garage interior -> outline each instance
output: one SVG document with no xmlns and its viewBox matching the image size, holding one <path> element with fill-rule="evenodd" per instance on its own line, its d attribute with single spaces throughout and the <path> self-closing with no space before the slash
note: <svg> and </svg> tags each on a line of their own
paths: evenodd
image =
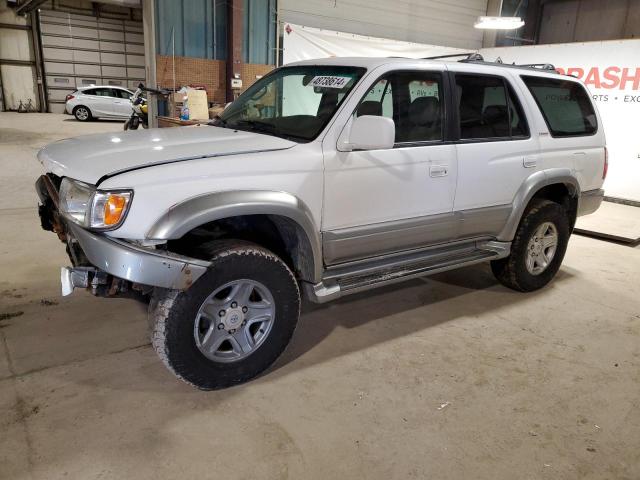
<svg viewBox="0 0 640 480">
<path fill-rule="evenodd" d="M 35 154 L 47 144 L 79 135 L 123 133 L 122 120 L 79 121 L 64 112 L 65 98 L 79 87 L 97 85 L 135 88 L 139 83 L 176 92 L 186 86 L 206 91 L 207 107 L 212 117 L 257 80 L 291 59 L 311 53 L 292 49 L 330 36 L 335 43 L 321 45 L 329 57 L 335 48 L 384 44 L 417 52 L 479 52 L 487 58 L 537 63 L 531 52 L 571 59 L 556 66 L 580 68 L 590 93 L 601 94 L 579 56 L 598 63 L 600 47 L 625 56 L 626 64 L 611 63 L 629 78 L 617 109 L 603 99 L 594 101 L 602 113 L 631 128 L 639 122 L 637 104 L 623 96 L 640 98 L 640 60 L 640 0 L 490 0 L 385 2 L 381 0 L 117 0 L 94 2 L 83 0 L 0 0 L 0 262 L 4 276 L 0 281 L 0 479 L 116 478 L 347 479 L 640 479 L 640 201 L 640 146 L 636 136 L 623 145 L 607 131 L 611 171 L 604 185 L 606 197 L 599 211 L 578 221 L 561 268 L 553 282 L 539 291 L 522 295 L 497 283 L 486 263 L 363 292 L 321 306 L 303 300 L 302 314 L 290 346 L 271 368 L 249 383 L 218 391 L 199 391 L 177 380 L 164 368 L 150 345 L 146 304 L 129 299 L 96 298 L 86 291 L 60 296 L 60 268 L 70 261 L 57 237 L 41 229 L 34 183 L 43 172 Z M 211 119 L 177 119 L 172 99 L 148 97 L 151 126 L 197 128 Z M 484 16 L 521 17 L 525 25 L 516 30 L 478 30 L 473 21 Z"/>
</svg>

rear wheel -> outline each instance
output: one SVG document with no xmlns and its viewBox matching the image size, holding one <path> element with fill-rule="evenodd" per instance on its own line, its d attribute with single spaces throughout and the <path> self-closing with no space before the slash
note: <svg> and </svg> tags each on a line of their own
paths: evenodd
<svg viewBox="0 0 640 480">
<path fill-rule="evenodd" d="M 509 257 L 491 262 L 492 271 L 498 280 L 504 285 L 518 291 L 532 291 L 542 288 L 551 281 L 559 269 L 565 254 L 570 234 L 570 226 L 566 211 L 560 204 L 547 200 L 535 200 L 525 213 L 521 221 L 511 248 L 511 253 Z"/>
<path fill-rule="evenodd" d="M 261 247 L 243 242 L 220 244 L 213 255 L 211 268 L 187 291 L 156 290 L 150 305 L 150 320 L 152 327 L 152 345 L 167 367 L 182 380 L 204 390 L 224 388 L 249 380 L 268 368 L 284 350 L 292 335 L 298 320 L 300 300 L 297 282 L 286 264 L 271 252 Z"/>
<path fill-rule="evenodd" d="M 74 108 L 73 113 L 75 117 L 78 121 L 85 122 L 91 120 L 92 116 L 91 112 L 90 112 L 89 108 L 81 105 Z"/>
</svg>

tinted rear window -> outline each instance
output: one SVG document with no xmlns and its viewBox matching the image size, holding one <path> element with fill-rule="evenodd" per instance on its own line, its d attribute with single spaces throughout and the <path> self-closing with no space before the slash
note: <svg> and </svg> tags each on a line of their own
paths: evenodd
<svg viewBox="0 0 640 480">
<path fill-rule="evenodd" d="M 567 80 L 539 77 L 523 76 L 522 79 L 532 94 L 541 110 L 551 134 L 555 137 L 581 136 L 592 135 L 597 131 L 597 119 L 590 98 L 584 87 L 579 83 Z"/>
</svg>

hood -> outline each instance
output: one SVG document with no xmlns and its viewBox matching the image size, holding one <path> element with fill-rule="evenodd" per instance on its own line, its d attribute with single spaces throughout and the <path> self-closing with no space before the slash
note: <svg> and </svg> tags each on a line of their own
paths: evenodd
<svg viewBox="0 0 640 480">
<path fill-rule="evenodd" d="M 268 135 L 211 126 L 199 126 L 141 130 L 83 136 L 59 141 L 46 146 L 38 154 L 38 158 L 47 171 L 59 176 L 65 176 L 95 185 L 102 179 L 127 171 L 162 164 L 201 158 L 286 149 L 295 146 L 295 142 Z"/>
</svg>

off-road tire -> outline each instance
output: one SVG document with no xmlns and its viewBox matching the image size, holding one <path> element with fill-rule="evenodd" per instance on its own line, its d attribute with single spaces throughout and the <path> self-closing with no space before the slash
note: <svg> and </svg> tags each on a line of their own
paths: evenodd
<svg viewBox="0 0 640 480">
<path fill-rule="evenodd" d="M 76 119 L 77 120 L 81 122 L 86 122 L 92 120 L 93 118 L 91 111 L 89 108 L 83 105 L 79 105 L 74 108 L 72 113 Z M 80 113 L 81 109 L 87 112 L 87 116 L 80 115 Z"/>
<path fill-rule="evenodd" d="M 503 259 L 492 261 L 491 266 L 493 273 L 500 283 L 507 287 L 517 291 L 528 292 L 537 290 L 545 286 L 553 279 L 560 267 L 564 257 L 570 235 L 570 223 L 565 209 L 557 203 L 542 199 L 533 201 L 523 215 L 511 247 L 511 252 L 509 256 Z M 553 258 L 546 269 L 538 275 L 533 275 L 528 271 L 526 266 L 527 246 L 537 228 L 545 222 L 552 222 L 556 228 L 558 236 L 558 244 Z"/>
<path fill-rule="evenodd" d="M 180 379 L 202 390 L 221 389 L 242 383 L 255 377 L 272 365 L 285 349 L 294 332 L 300 314 L 300 296 L 297 282 L 291 271 L 283 261 L 267 249 L 247 242 L 235 241 L 223 241 L 210 248 L 212 265 L 205 274 L 201 277 L 186 291 L 155 289 L 149 307 L 149 317 L 152 345 L 164 364 Z M 221 363 L 210 360 L 198 349 L 194 337 L 194 322 L 200 307 L 206 298 L 220 286 L 238 279 L 250 279 L 261 283 L 269 289 L 275 302 L 275 317 L 269 335 L 261 345 L 247 357 L 231 363 Z"/>
</svg>

